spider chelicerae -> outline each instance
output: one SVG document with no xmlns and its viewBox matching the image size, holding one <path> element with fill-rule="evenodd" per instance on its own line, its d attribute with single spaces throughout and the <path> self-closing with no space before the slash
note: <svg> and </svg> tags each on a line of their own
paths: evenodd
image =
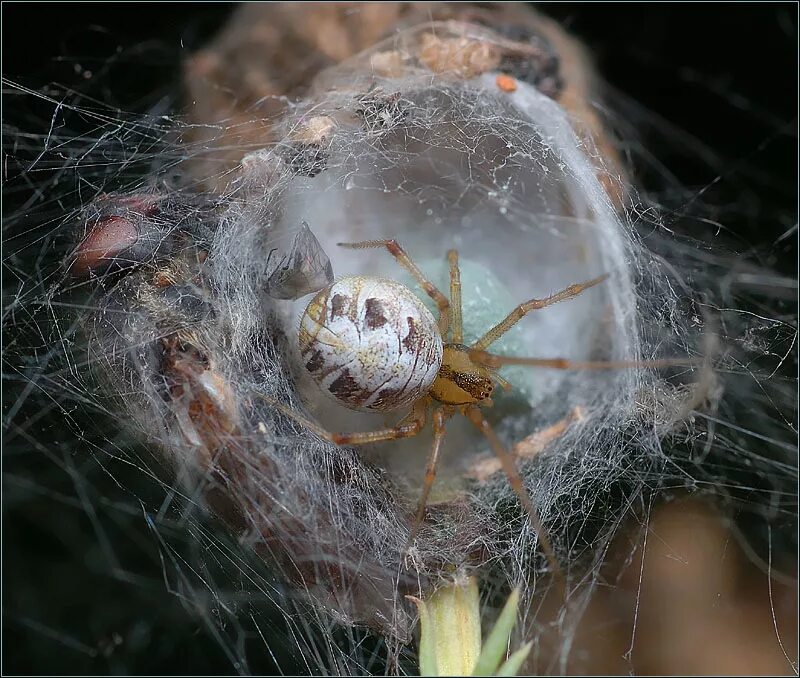
<svg viewBox="0 0 800 678">
<path fill-rule="evenodd" d="M 658 365 L 672 361 L 600 361 L 578 362 L 560 358 L 553 359 L 501 356 L 486 350 L 528 313 L 573 298 L 608 279 L 608 273 L 568 287 L 546 297 L 530 299 L 514 308 L 507 316 L 470 345 L 464 345 L 461 298 L 462 294 L 458 251 L 448 250 L 450 299 L 431 282 L 395 240 L 373 240 L 339 245 L 353 249 L 385 248 L 410 273 L 439 309 L 436 319 L 412 290 L 393 280 L 368 276 L 347 276 L 337 280 L 318 292 L 308 305 L 300 320 L 299 349 L 306 368 L 319 387 L 349 409 L 372 412 L 387 412 L 410 408 L 409 413 L 395 426 L 364 432 L 330 432 L 278 403 L 273 403 L 281 410 L 335 445 L 361 445 L 416 436 L 431 418 L 434 438 L 427 462 L 424 483 L 409 538 L 410 547 L 424 519 L 427 501 L 433 484 L 447 420 L 459 413 L 464 416 L 485 436 L 530 519 L 554 571 L 558 563 L 514 462 L 481 410 L 492 405 L 491 397 L 496 383 L 507 389 L 511 386 L 495 371 L 503 365 L 526 365 L 558 369 L 608 369 Z"/>
</svg>

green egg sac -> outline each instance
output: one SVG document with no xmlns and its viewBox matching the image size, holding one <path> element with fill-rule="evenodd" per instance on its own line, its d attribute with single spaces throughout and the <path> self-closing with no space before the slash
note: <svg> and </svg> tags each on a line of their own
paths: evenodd
<svg viewBox="0 0 800 678">
<path fill-rule="evenodd" d="M 515 299 L 508 289 L 490 269 L 473 261 L 461 258 L 459 262 L 462 287 L 462 308 L 464 343 L 468 345 L 474 342 L 490 328 L 502 320 L 523 299 Z M 497 372 L 513 386 L 509 392 L 497 387 L 492 400 L 507 413 L 527 410 L 535 391 L 533 370 L 522 366 L 506 366 Z M 500 355 L 530 355 L 525 349 L 525 334 L 521 326 L 517 324 L 491 346 L 489 350 Z M 446 257 L 434 259 L 420 259 L 418 265 L 426 276 L 449 298 L 449 268 Z M 415 291 L 434 315 L 438 318 L 438 311 L 432 299 L 424 294 L 410 274 L 404 272 L 398 275 L 398 281 Z"/>
</svg>

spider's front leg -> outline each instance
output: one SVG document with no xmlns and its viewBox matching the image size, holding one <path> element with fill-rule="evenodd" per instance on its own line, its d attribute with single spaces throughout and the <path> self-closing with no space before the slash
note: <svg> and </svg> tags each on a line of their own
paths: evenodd
<svg viewBox="0 0 800 678">
<path fill-rule="evenodd" d="M 506 318 L 486 332 L 482 337 L 472 344 L 471 348 L 477 351 L 483 351 L 502 336 L 531 311 L 545 308 L 556 303 L 574 298 L 590 288 L 600 284 L 609 278 L 607 273 L 585 282 L 574 284 L 556 293 L 541 299 L 535 298 L 520 304 L 508 314 Z"/>
<path fill-rule="evenodd" d="M 539 358 L 496 355 L 482 350 L 472 349 L 469 353 L 470 358 L 477 363 L 494 369 L 507 365 L 522 365 L 545 368 L 565 370 L 609 370 L 637 368 L 694 367 L 702 365 L 704 360 L 697 358 L 673 358 L 649 360 L 593 361 L 577 361 L 561 358 Z"/>
<path fill-rule="evenodd" d="M 568 430 L 570 426 L 584 418 L 583 409 L 579 406 L 575 406 L 570 413 L 555 423 L 532 433 L 514 445 L 510 453 L 517 459 L 530 459 L 542 453 Z M 467 476 L 474 479 L 481 483 L 485 483 L 496 473 L 501 472 L 503 468 L 499 458 L 495 457 L 481 457 L 471 464 Z"/>
<path fill-rule="evenodd" d="M 499 460 L 512 488 L 517 495 L 527 513 L 536 532 L 538 540 L 548 560 L 552 573 L 559 577 L 561 573 L 561 569 L 553 548 L 547 536 L 530 496 L 525 488 L 513 457 L 505 448 L 477 405 L 464 407 L 463 413 L 483 434 L 487 439 L 494 453 Z"/>
</svg>

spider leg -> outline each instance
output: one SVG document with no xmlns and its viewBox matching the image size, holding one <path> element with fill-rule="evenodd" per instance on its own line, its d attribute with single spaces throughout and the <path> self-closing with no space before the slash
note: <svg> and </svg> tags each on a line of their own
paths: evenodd
<svg viewBox="0 0 800 678">
<path fill-rule="evenodd" d="M 507 317 L 488 331 L 470 347 L 477 350 L 484 350 L 503 335 L 521 319 L 531 311 L 541 309 L 559 302 L 574 298 L 584 291 L 601 283 L 608 278 L 608 273 L 582 283 L 574 284 L 554 294 L 542 299 L 532 299 L 522 303 L 509 313 Z"/>
<path fill-rule="evenodd" d="M 561 437 L 574 422 L 579 421 L 585 416 L 581 407 L 575 406 L 569 414 L 557 422 L 534 432 L 513 446 L 511 453 L 515 459 L 535 457 L 546 449 L 556 440 Z M 502 465 L 497 457 L 489 457 L 476 460 L 469 468 L 468 475 L 482 483 L 486 482 L 495 473 L 502 471 Z"/>
<path fill-rule="evenodd" d="M 491 378 L 498 382 L 501 387 L 506 391 L 512 390 L 512 386 L 510 382 L 509 382 L 498 374 L 493 373 Z"/>
<path fill-rule="evenodd" d="M 422 288 L 434 301 L 437 305 L 439 313 L 438 323 L 441 334 L 445 336 L 449 325 L 450 317 L 449 311 L 450 303 L 444 294 L 429 281 L 395 239 L 388 240 L 371 240 L 352 243 L 338 243 L 339 246 L 351 249 L 365 249 L 385 247 L 395 258 L 398 262 L 412 274 Z"/>
<path fill-rule="evenodd" d="M 426 423 L 428 402 L 424 397 L 416 402 L 411 413 L 395 426 L 364 432 L 332 432 L 328 431 L 309 419 L 293 411 L 281 403 L 262 394 L 256 394 L 261 398 L 283 413 L 314 432 L 320 437 L 336 445 L 363 445 L 382 441 L 413 437 L 420 432 Z"/>
<path fill-rule="evenodd" d="M 443 407 L 438 407 L 433 414 L 433 425 L 434 437 L 426 465 L 424 482 L 415 517 L 410 530 L 408 542 L 408 546 L 411 546 L 424 519 L 425 510 L 428 498 L 435 479 L 436 471 L 440 449 L 445 433 L 445 421 L 452 415 Z"/>
<path fill-rule="evenodd" d="M 561 358 L 554 358 L 550 359 L 508 356 L 501 356 L 484 351 L 472 349 L 469 353 L 470 358 L 475 362 L 488 367 L 497 368 L 506 365 L 523 365 L 553 369 L 572 370 L 608 370 L 632 368 L 661 368 L 673 366 L 684 366 L 688 367 L 702 365 L 702 359 L 682 358 L 653 360 L 593 361 L 573 361 Z"/>
<path fill-rule="evenodd" d="M 452 339 L 452 343 L 459 344 L 463 343 L 462 301 L 461 298 L 461 285 L 458 250 L 452 249 L 448 251 L 448 255 L 450 282 L 450 310 Z"/>
<path fill-rule="evenodd" d="M 527 513 L 536 532 L 538 540 L 546 556 L 553 574 L 557 576 L 561 575 L 561 569 L 552 546 L 546 534 L 530 496 L 525 488 L 516 466 L 513 456 L 508 452 L 480 410 L 477 406 L 469 406 L 464 408 L 464 414 L 483 434 L 487 438 L 494 453 L 498 458 L 512 488 L 516 493 Z"/>
</svg>

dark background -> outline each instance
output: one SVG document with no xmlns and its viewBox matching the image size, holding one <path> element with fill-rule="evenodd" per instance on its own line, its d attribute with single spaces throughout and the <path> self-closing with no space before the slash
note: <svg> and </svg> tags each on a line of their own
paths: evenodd
<svg viewBox="0 0 800 678">
<path fill-rule="evenodd" d="M 611 91 L 605 99 L 627 139 L 631 134 L 658 158 L 658 168 L 638 161 L 636 182 L 678 211 L 688 201 L 725 210 L 726 226 L 743 241 L 738 249 L 779 237 L 795 221 L 797 80 L 797 7 L 794 3 L 666 4 L 544 3 L 539 8 L 560 21 L 587 45 Z M 53 82 L 109 105 L 136 112 L 174 105 L 181 60 L 211 37 L 235 8 L 235 3 L 3 3 L 3 76 L 37 90 Z M 33 130 L 32 121 L 49 126 L 53 105 L 15 97 L 6 101 L 6 118 Z M 794 252 L 786 258 L 763 262 L 793 272 Z M 704 189 L 701 202 L 693 199 L 698 189 Z"/>
<path fill-rule="evenodd" d="M 794 236 L 775 242 L 796 223 L 797 149 L 797 6 L 793 4 L 586 4 L 560 3 L 541 6 L 587 44 L 610 88 L 609 102 L 622 133 L 636 132 L 636 145 L 651 152 L 664 166 L 639 161 L 635 180 L 664 205 L 669 220 L 691 215 L 720 217 L 734 246 L 788 277 L 795 277 L 796 251 Z M 26 492 L 5 483 L 3 553 L 3 670 L 14 673 L 233 673 L 231 659 L 208 630 L 165 589 L 158 549 L 141 513 L 110 520 L 102 512 L 103 501 L 157 500 L 160 489 L 155 483 L 131 477 L 121 489 L 79 458 L 73 470 L 61 466 L 41 451 L 42 469 L 38 487 Z M 212 36 L 235 7 L 229 4 L 3 3 L 3 76 L 39 92 L 53 82 L 109 105 L 138 113 L 173 104 L 183 58 Z M 46 133 L 54 105 L 10 92 L 7 82 L 4 88 L 4 127 Z M 90 519 L 76 495 L 75 469 L 85 477 L 90 490 L 102 498 L 99 519 Z M 4 471 L 17 477 L 32 476 L 37 462 L 16 450 L 4 450 Z M 77 446 L 53 419 L 33 435 L 44 444 Z M 253 642 L 251 672 L 276 671 L 259 640 Z M 276 663 L 284 673 L 308 670 L 278 642 Z M 30 193 L 17 185 L 6 197 L 4 214 L 27 202 Z M 105 540 L 118 563 L 111 568 L 96 543 Z M 14 396 L 3 397 L 5 413 Z M 14 139 L 4 138 L 6 153 Z"/>
</svg>

